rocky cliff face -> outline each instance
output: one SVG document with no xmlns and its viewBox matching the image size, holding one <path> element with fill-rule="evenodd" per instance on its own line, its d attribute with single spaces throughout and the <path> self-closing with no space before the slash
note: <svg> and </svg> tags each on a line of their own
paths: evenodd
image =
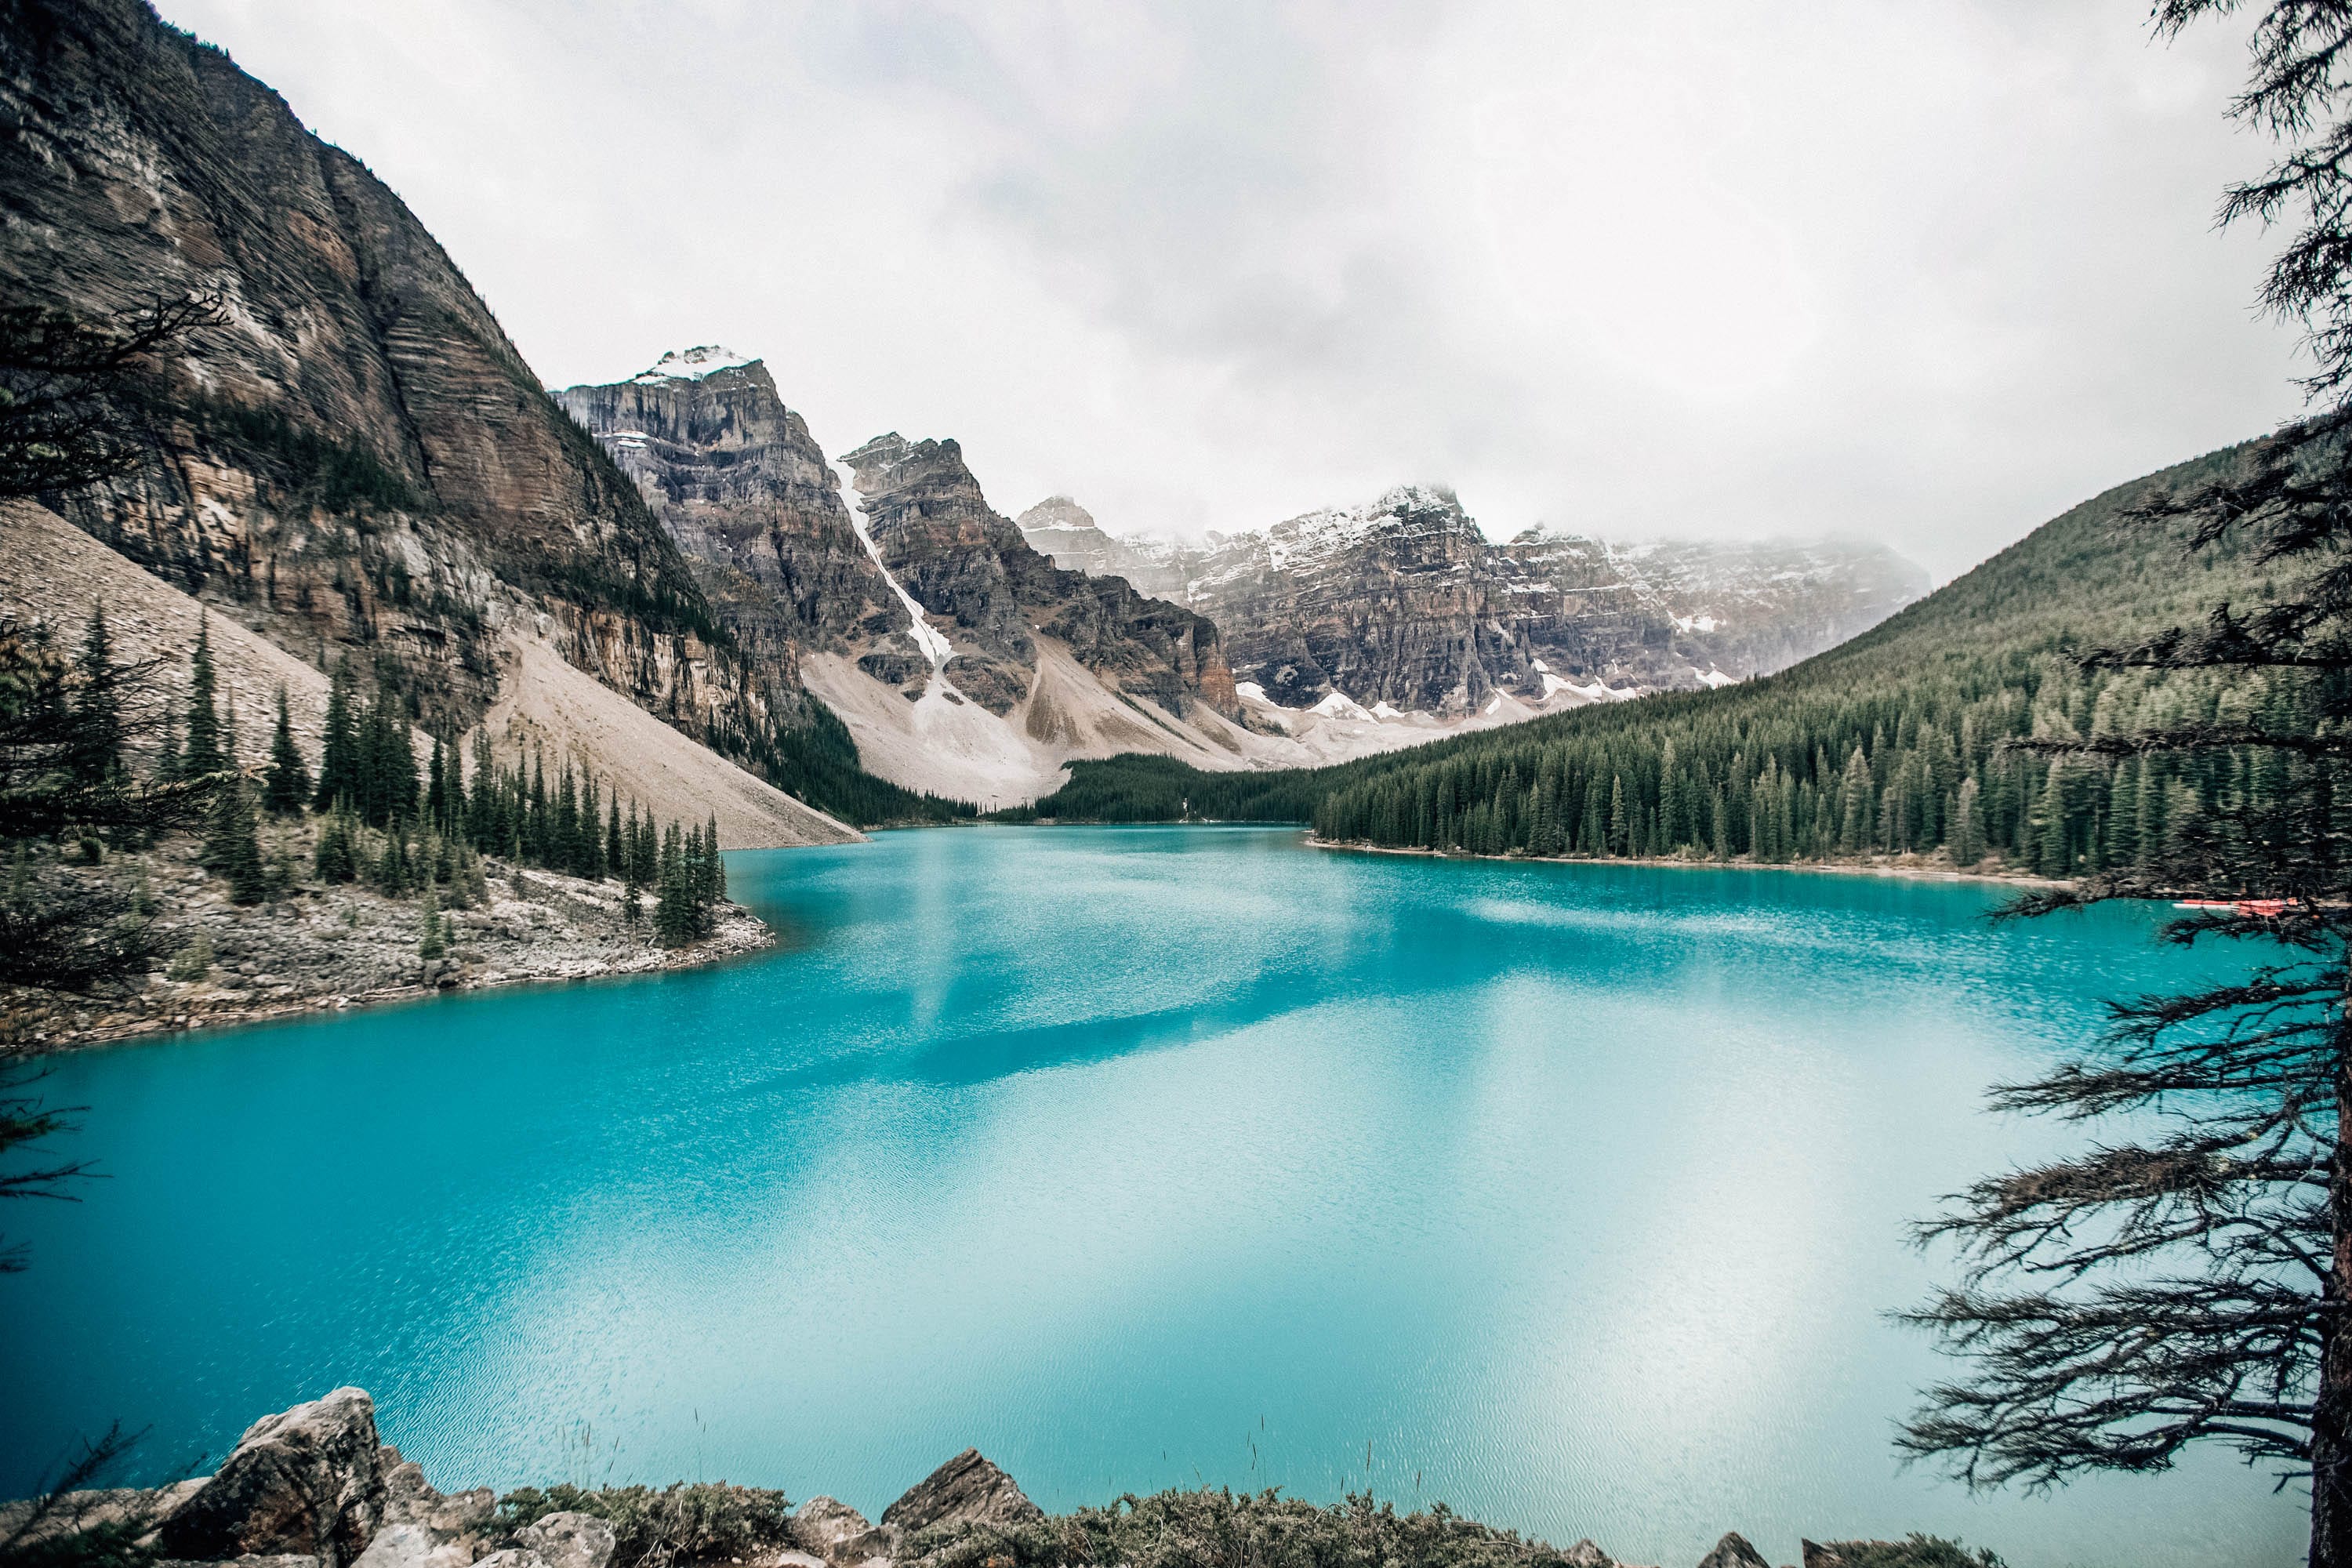
<svg viewBox="0 0 2352 1568">
<path fill-rule="evenodd" d="M 1366 506 L 1315 511 L 1255 532 L 1212 536 L 1199 547 L 1106 541 L 1181 586 L 1184 602 L 1218 623 L 1234 674 L 1282 707 L 1333 706 L 1457 716 L 1485 710 L 1499 694 L 1533 708 L 1727 682 L 1782 668 L 1863 631 L 1927 591 L 1926 574 L 1882 548 L 1840 545 L 1675 543 L 1629 546 L 1533 530 L 1501 546 L 1489 543 L 1448 489 L 1404 485 Z M 1034 534 L 1097 571 L 1116 559 L 1072 524 L 1074 507 L 1047 506 Z"/>
<path fill-rule="evenodd" d="M 1034 689 L 1040 635 L 1066 644 L 1078 661 L 1121 689 L 1181 715 L 1197 700 L 1230 715 L 1236 705 L 1214 626 L 1192 611 L 1144 595 L 1119 580 L 1060 570 L 989 503 L 955 443 L 879 436 L 829 465 L 801 416 L 785 405 L 763 363 L 719 348 L 677 353 L 627 382 L 566 388 L 555 396 L 630 478 L 689 559 L 720 614 L 774 670 L 794 675 L 803 651 L 847 652 L 866 674 L 919 698 L 932 676 L 901 587 L 949 649 L 957 692 L 1002 717 Z M 861 517 L 852 518 L 844 482 L 853 483 Z"/>
<path fill-rule="evenodd" d="M 95 320 L 161 297 L 217 300 L 219 316 L 158 366 L 145 461 L 113 482 L 48 500 L 81 528 L 314 661 L 351 651 L 403 679 L 425 717 L 470 722 L 493 700 L 509 634 L 552 638 L 567 659 L 691 734 L 740 743 L 773 723 L 781 692 L 721 633 L 684 558 L 599 447 L 555 406 L 453 262 L 399 200 L 354 159 L 309 134 L 276 93 L 133 0 L 9 0 L 0 13 L 0 285 L 10 299 Z"/>
<path fill-rule="evenodd" d="M 627 382 L 566 388 L 554 396 L 631 479 L 687 556 L 718 613 L 774 678 L 796 688 L 801 650 L 877 645 L 906 628 L 908 616 L 852 525 L 837 476 L 798 413 L 785 406 L 764 363 L 713 346 L 672 354 Z"/>
<path fill-rule="evenodd" d="M 1240 704 L 1214 625 L 1187 607 L 1146 596 L 1120 579 L 1061 570 L 990 505 L 955 443 L 880 436 L 831 463 L 759 361 L 715 347 L 674 353 L 626 382 L 567 388 L 555 396 L 626 475 L 689 561 L 716 613 L 774 678 L 816 694 L 849 728 L 866 766 L 905 786 L 973 801 L 1024 800 L 1052 786 L 1066 756 L 1156 749 L 1233 766 L 1240 729 L 1200 715 L 1238 719 Z"/>
<path fill-rule="evenodd" d="M 1239 711 L 1232 678 L 1214 624 L 1182 606 L 1147 597 L 1121 579 L 1062 570 L 1029 544 L 1018 526 L 990 508 L 953 440 L 910 442 L 894 433 L 875 438 L 842 458 L 856 477 L 871 535 L 887 570 L 946 626 L 957 654 L 954 668 L 958 689 L 992 712 L 1003 714 L 1029 691 L 1036 667 L 1034 632 L 1065 642 L 1080 663 L 1119 690 L 1151 701 L 1181 718 L 1194 699 L 1231 718 Z"/>
</svg>

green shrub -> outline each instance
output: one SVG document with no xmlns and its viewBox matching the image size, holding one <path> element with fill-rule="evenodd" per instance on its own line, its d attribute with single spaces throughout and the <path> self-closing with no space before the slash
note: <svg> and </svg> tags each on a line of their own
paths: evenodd
<svg viewBox="0 0 2352 1568">
<path fill-rule="evenodd" d="M 1832 1555 L 1838 1568 L 2005 1568 L 1999 1557 L 1988 1550 L 1969 1551 L 1958 1541 L 1914 1533 L 1902 1542 L 1853 1542 L 1824 1543 L 1822 1549 Z"/>
<path fill-rule="evenodd" d="M 1118 1563 L 1126 1568 L 1337 1568 L 1342 1564 L 1376 1564 L 1380 1568 L 1559 1568 L 1565 1559 L 1553 1547 L 1461 1518 L 1442 1504 L 1405 1514 L 1364 1494 L 1327 1508 L 1281 1497 L 1274 1489 L 1254 1494 L 1201 1489 L 1123 1497 L 1107 1507 L 1085 1509 L 1021 1527 L 950 1526 L 926 1532 L 908 1544 L 928 1568 L 1071 1568 L 1083 1564 Z"/>
<path fill-rule="evenodd" d="M 170 960 L 165 977 L 175 982 L 193 982 L 204 980 L 209 973 L 215 962 L 215 954 L 207 935 L 200 931 Z"/>
<path fill-rule="evenodd" d="M 791 1505 L 782 1492 L 720 1483 L 674 1484 L 658 1491 L 643 1486 L 583 1489 L 566 1484 L 517 1489 L 499 1503 L 498 1521 L 509 1542 L 516 1531 L 551 1513 L 574 1510 L 604 1520 L 614 1530 L 616 1547 L 611 1568 L 667 1568 L 668 1564 L 718 1562 L 747 1557 L 785 1542 Z"/>
</svg>

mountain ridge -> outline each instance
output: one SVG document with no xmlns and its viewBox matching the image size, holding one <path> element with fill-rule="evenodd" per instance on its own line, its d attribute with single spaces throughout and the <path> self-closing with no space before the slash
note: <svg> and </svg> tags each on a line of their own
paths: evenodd
<svg viewBox="0 0 2352 1568">
<path fill-rule="evenodd" d="M 1336 696 L 1364 710 L 1459 716 L 1477 711 L 1501 693 L 1523 702 L 1720 684 L 1775 670 L 1858 632 L 1928 589 L 1926 574 L 1888 549 L 1834 542 L 1658 542 L 1629 545 L 1535 528 L 1500 544 L 1487 539 L 1448 486 L 1406 483 L 1360 505 L 1320 508 L 1265 528 L 1208 535 L 1201 545 L 1118 539 L 1067 497 L 1052 498 L 1023 515 L 1026 528 L 1066 563 L 1097 573 L 1140 569 L 1221 625 L 1238 676 L 1283 708 L 1312 709 Z"/>
</svg>

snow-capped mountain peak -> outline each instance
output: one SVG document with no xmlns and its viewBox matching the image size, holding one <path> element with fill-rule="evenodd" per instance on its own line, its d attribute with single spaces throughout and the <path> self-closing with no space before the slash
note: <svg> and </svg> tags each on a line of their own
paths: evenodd
<svg viewBox="0 0 2352 1568">
<path fill-rule="evenodd" d="M 760 363 L 755 356 L 747 356 L 719 345 L 701 345 L 686 350 L 667 352 L 653 366 L 631 379 L 638 384 L 653 384 L 670 380 L 700 380 L 719 371 L 746 367 Z"/>
</svg>

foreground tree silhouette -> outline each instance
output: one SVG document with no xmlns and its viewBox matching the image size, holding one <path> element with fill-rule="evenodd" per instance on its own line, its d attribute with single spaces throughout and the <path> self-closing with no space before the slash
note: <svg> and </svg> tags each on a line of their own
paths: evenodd
<svg viewBox="0 0 2352 1568">
<path fill-rule="evenodd" d="M 1945 1457 L 1973 1484 L 2048 1484 L 2089 1469 L 2161 1470 L 2192 1442 L 2217 1441 L 2310 1489 L 2314 1568 L 2352 1566 L 2352 0 L 2277 0 L 2255 21 L 2252 79 L 2231 112 L 2290 144 L 2269 174 L 2229 193 L 2222 217 L 2299 224 L 2264 284 L 2264 304 L 2306 325 L 2315 412 L 2254 447 L 2234 474 L 2139 508 L 2139 521 L 2189 526 L 2190 551 L 2241 548 L 2290 581 L 2276 601 L 2084 657 L 2088 667 L 2158 670 L 2205 699 L 2167 728 L 2020 744 L 2053 760 L 2166 757 L 2213 802 L 2122 868 L 2021 901 L 2011 912 L 2028 916 L 2116 898 L 2168 898 L 2202 903 L 2164 927 L 2165 940 L 2259 955 L 2229 984 L 2116 1003 L 2107 1048 L 1993 1094 L 1997 1106 L 2084 1119 L 2134 1112 L 2133 1136 L 2080 1156 L 1980 1181 L 1922 1234 L 1959 1244 L 1964 1279 L 1910 1315 L 1973 1362 L 1969 1378 L 1933 1389 L 1899 1441 L 1912 1453 Z M 2160 0 L 2154 13 L 2160 36 L 2238 7 L 2231 0 Z"/>
<path fill-rule="evenodd" d="M 191 822 L 203 807 L 203 785 L 131 782 L 121 764 L 125 743 L 169 724 L 160 702 L 146 701 L 155 665 L 116 662 L 101 609 L 92 605 L 76 668 L 57 656 L 46 630 L 0 619 L 0 847 L 10 865 L 0 902 L 0 989 L 26 984 L 77 990 L 143 966 L 149 954 L 143 933 L 116 899 L 47 887 L 27 864 L 29 845 L 82 836 L 136 837 Z M 156 355 L 219 314 L 210 300 L 165 301 L 93 323 L 36 307 L 0 306 L 0 500 L 58 494 L 123 471 L 136 461 L 142 432 L 136 411 L 143 402 Z M 83 1166 L 73 1160 L 26 1160 L 31 1147 L 71 1129 L 64 1111 L 46 1104 L 37 1090 L 38 1069 L 4 1060 L 13 1043 L 0 1018 L 0 1197 L 62 1197 Z M 0 1246 L 0 1272 L 23 1267 L 22 1253 Z"/>
</svg>

